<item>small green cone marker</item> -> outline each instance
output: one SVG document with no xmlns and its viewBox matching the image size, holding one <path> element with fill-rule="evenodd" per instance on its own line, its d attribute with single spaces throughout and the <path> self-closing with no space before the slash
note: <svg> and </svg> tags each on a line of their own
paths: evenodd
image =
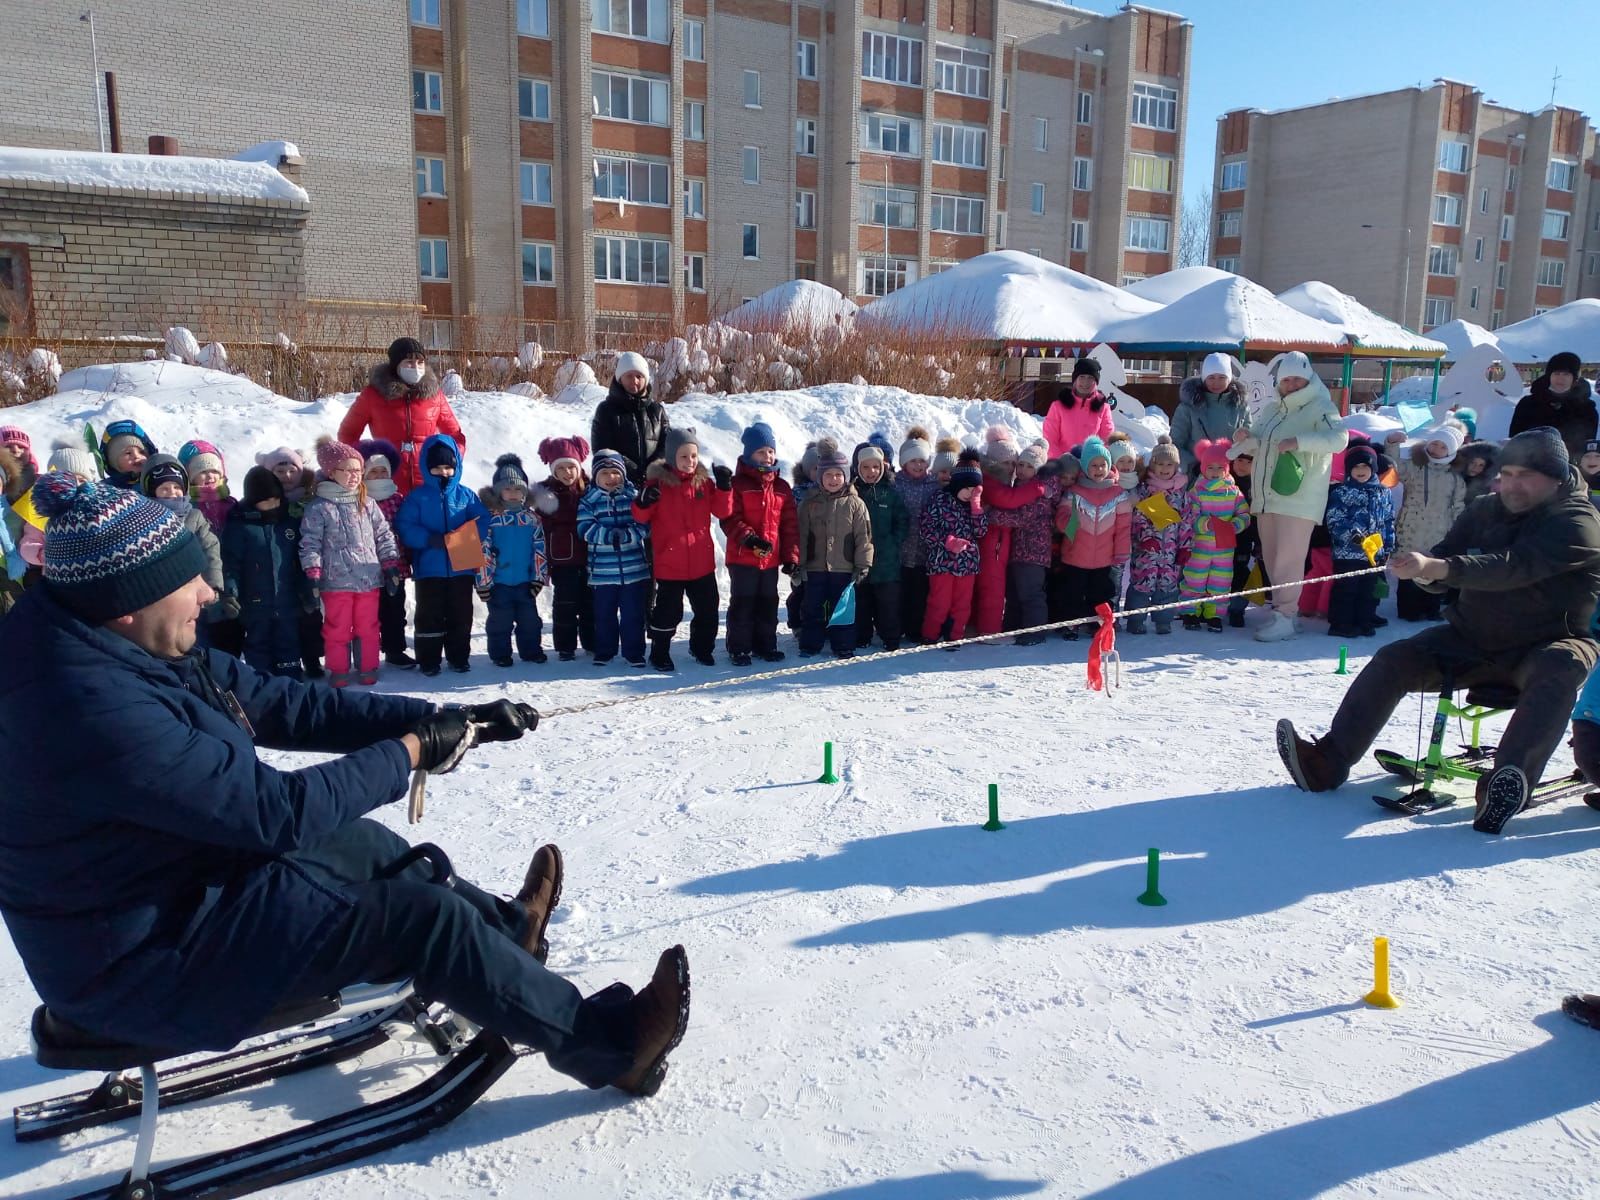
<svg viewBox="0 0 1600 1200">
<path fill-rule="evenodd" d="M 833 744 L 830 740 L 824 744 L 824 770 L 817 782 L 821 784 L 836 784 L 840 782 L 834 771 L 833 764 Z"/>
<path fill-rule="evenodd" d="M 998 784 L 991 783 L 988 787 L 988 802 L 989 820 L 980 827 L 987 831 L 998 831 L 1007 827 L 999 820 Z"/>
<path fill-rule="evenodd" d="M 1335 673 L 1342 676 L 1349 674 L 1347 657 L 1348 653 L 1347 646 L 1341 646 L 1339 653 L 1339 662 L 1338 667 Z"/>
<path fill-rule="evenodd" d="M 1147 889 L 1136 899 L 1139 903 L 1148 906 L 1164 906 L 1168 901 L 1161 895 L 1158 889 L 1159 865 L 1159 851 L 1156 847 L 1148 850 L 1147 867 Z"/>
</svg>

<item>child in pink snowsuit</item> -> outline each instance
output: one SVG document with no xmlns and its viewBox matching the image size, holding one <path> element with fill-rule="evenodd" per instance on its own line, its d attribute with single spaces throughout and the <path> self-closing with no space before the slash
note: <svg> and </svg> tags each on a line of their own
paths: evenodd
<svg viewBox="0 0 1600 1200">
<path fill-rule="evenodd" d="M 1184 628 L 1197 629 L 1203 624 L 1212 632 L 1221 632 L 1225 625 L 1207 596 L 1224 594 L 1230 590 L 1237 537 L 1249 521 L 1248 504 L 1230 474 L 1228 455 L 1232 443 L 1226 439 L 1198 442 L 1194 452 L 1201 472 L 1189 492 L 1196 509 L 1192 552 L 1184 571 L 1181 592 L 1183 599 L 1196 601 L 1183 615 Z"/>
</svg>

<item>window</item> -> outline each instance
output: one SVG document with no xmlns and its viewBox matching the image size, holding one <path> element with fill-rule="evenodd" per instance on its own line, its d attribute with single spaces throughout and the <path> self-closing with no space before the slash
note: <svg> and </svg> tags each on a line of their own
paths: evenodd
<svg viewBox="0 0 1600 1200">
<path fill-rule="evenodd" d="M 424 281 L 443 281 L 449 279 L 448 264 L 448 240 L 443 238 L 424 238 L 419 241 L 419 274 Z"/>
<path fill-rule="evenodd" d="M 1027 249 L 1026 253 L 1037 258 L 1043 258 L 1042 249 L 1037 247 L 1032 247 Z"/>
<path fill-rule="evenodd" d="M 1087 222 L 1075 220 L 1070 223 L 1070 239 L 1069 246 L 1072 251 L 1087 251 Z"/>
<path fill-rule="evenodd" d="M 1577 162 L 1562 160 L 1552 160 L 1549 164 L 1547 175 L 1547 184 L 1550 189 L 1570 192 L 1574 190 L 1577 176 Z"/>
<path fill-rule="evenodd" d="M 1470 289 L 1469 308 L 1476 310 L 1479 305 L 1479 299 L 1480 291 L 1479 287 L 1475 286 Z"/>
<path fill-rule="evenodd" d="M 1177 91 L 1151 83 L 1135 82 L 1133 86 L 1132 124 L 1152 128 L 1171 131 L 1176 129 Z"/>
<path fill-rule="evenodd" d="M 1539 316 L 1551 311 L 1551 308 L 1547 306 L 1535 306 L 1533 316 Z"/>
<path fill-rule="evenodd" d="M 670 202 L 670 167 L 666 162 L 597 156 L 594 160 L 594 195 L 596 199 L 620 200 L 642 205 L 667 206 Z"/>
<path fill-rule="evenodd" d="M 902 228 L 917 228 L 917 194 L 915 189 L 877 186 L 864 186 L 861 190 L 860 220 L 862 224 Z"/>
<path fill-rule="evenodd" d="M 934 231 L 964 234 L 982 235 L 985 231 L 985 200 L 981 198 L 951 195 L 933 195 L 931 203 L 931 226 Z"/>
<path fill-rule="evenodd" d="M 524 285 L 554 285 L 554 245 L 549 243 L 522 242 L 522 277 Z"/>
<path fill-rule="evenodd" d="M 1030 195 L 1030 210 L 1033 215 L 1043 215 L 1045 210 L 1045 185 L 1041 182 L 1036 182 L 1031 184 Z"/>
<path fill-rule="evenodd" d="M 1077 156 L 1073 161 L 1073 188 L 1077 191 L 1090 191 L 1092 186 L 1092 159 Z"/>
<path fill-rule="evenodd" d="M 817 121 L 812 118 L 799 118 L 796 122 L 796 154 L 804 156 L 815 156 L 817 152 Z"/>
<path fill-rule="evenodd" d="M 1238 273 L 1240 260 L 1237 256 L 1220 256 L 1215 259 L 1215 265 L 1218 270 L 1226 271 L 1230 273 Z"/>
<path fill-rule="evenodd" d="M 1433 223 L 1446 226 L 1460 226 L 1462 214 L 1462 202 L 1459 196 L 1444 194 L 1438 194 L 1434 196 Z"/>
<path fill-rule="evenodd" d="M 439 27 L 441 23 L 440 18 L 440 0 L 410 0 L 410 23 L 416 25 Z"/>
<path fill-rule="evenodd" d="M 1512 166 L 1508 168 L 1506 186 L 1508 194 L 1513 194 L 1517 191 L 1519 176 L 1519 167 Z"/>
<path fill-rule="evenodd" d="M 695 141 L 704 141 L 704 103 L 699 101 L 689 101 L 684 103 L 684 115 L 685 139 Z"/>
<path fill-rule="evenodd" d="M 1492 311 L 1489 329 L 1494 330 L 1500 328 L 1504 320 L 1504 313 L 1502 309 L 1497 309 Z"/>
<path fill-rule="evenodd" d="M 1508 241 L 1512 240 L 1514 233 L 1514 216 L 1510 215 L 1503 215 L 1501 219 L 1501 229 L 1500 236 L 1502 241 Z"/>
<path fill-rule="evenodd" d="M 1002 211 L 996 213 L 995 238 L 996 248 L 1004 249 L 1006 245 L 1007 214 Z"/>
<path fill-rule="evenodd" d="M 549 205 L 553 204 L 552 187 L 552 168 L 550 163 L 525 161 L 520 163 L 519 176 L 520 202 L 525 205 Z"/>
<path fill-rule="evenodd" d="M 1541 234 L 1542 238 L 1553 240 L 1567 240 L 1569 236 L 1570 222 L 1570 214 L 1559 210 L 1546 210 L 1543 215 Z"/>
<path fill-rule="evenodd" d="M 548 24 L 548 0 L 516 0 L 517 31 L 519 35 L 545 38 L 549 37 Z"/>
<path fill-rule="evenodd" d="M 1093 111 L 1093 93 L 1086 91 L 1080 91 L 1077 96 L 1077 104 L 1076 119 L 1077 123 L 1087 125 L 1092 123 Z"/>
<path fill-rule="evenodd" d="M 1128 160 L 1128 187 L 1136 189 L 1157 192 L 1170 192 L 1172 188 L 1172 176 L 1174 160 L 1170 157 L 1146 154 L 1131 154 Z"/>
<path fill-rule="evenodd" d="M 1424 312 L 1424 327 L 1430 328 L 1447 323 L 1453 319 L 1453 299 L 1430 297 L 1425 299 Z"/>
<path fill-rule="evenodd" d="M 759 259 L 759 225 L 751 223 L 745 223 L 742 227 L 742 252 L 745 259 L 752 260 Z"/>
<path fill-rule="evenodd" d="M 1503 289 L 1507 286 L 1508 264 L 1504 262 L 1500 262 L 1497 266 L 1496 271 L 1496 285 L 1497 289 Z"/>
<path fill-rule="evenodd" d="M 817 78 L 818 58 L 819 50 L 818 43 L 814 41 L 802 40 L 797 42 L 796 51 L 796 65 L 797 77 L 801 79 L 813 80 Z"/>
<path fill-rule="evenodd" d="M 696 292 L 705 292 L 705 256 L 701 254 L 691 254 L 684 257 L 684 286 L 686 290 Z"/>
<path fill-rule="evenodd" d="M 1474 245 L 1474 262 L 1481 262 L 1483 258 L 1484 242 L 1484 237 L 1476 237 Z"/>
<path fill-rule="evenodd" d="M 609 236 L 596 236 L 594 243 L 595 280 L 601 282 L 615 282 L 670 286 L 671 244 L 664 240 Z"/>
<path fill-rule="evenodd" d="M 1428 255 L 1428 273 L 1431 275 L 1453 277 L 1458 273 L 1459 251 L 1457 247 L 1449 245 L 1430 245 Z"/>
<path fill-rule="evenodd" d="M 933 131 L 933 161 L 963 166 L 986 167 L 987 130 L 981 127 L 961 126 L 935 123 Z"/>
<path fill-rule="evenodd" d="M 1479 210 L 1481 214 L 1486 214 L 1488 209 L 1489 195 L 1489 188 L 1480 188 Z"/>
<path fill-rule="evenodd" d="M 592 0 L 593 28 L 597 31 L 659 42 L 668 42 L 670 28 L 668 0 Z"/>
<path fill-rule="evenodd" d="M 1467 143 L 1452 140 L 1442 142 L 1439 147 L 1438 166 L 1441 170 L 1457 173 L 1465 173 L 1468 168 L 1469 147 Z"/>
<path fill-rule="evenodd" d="M 704 219 L 705 215 L 705 181 L 701 179 L 685 179 L 683 187 L 684 199 L 684 214 L 686 218 Z"/>
<path fill-rule="evenodd" d="M 762 107 L 762 100 L 761 75 L 758 70 L 743 70 L 743 103 L 746 108 L 758 109 Z"/>
<path fill-rule="evenodd" d="M 518 115 L 520 119 L 546 121 L 550 121 L 550 85 L 548 81 L 523 78 L 518 80 Z"/>
<path fill-rule="evenodd" d="M 794 267 L 794 278 L 815 281 L 816 277 L 816 261 L 796 260 Z"/>
<path fill-rule="evenodd" d="M 743 181 L 747 184 L 760 184 L 760 153 L 759 148 L 752 146 L 745 146 L 742 152 L 742 173 Z"/>
<path fill-rule="evenodd" d="M 905 259 L 876 256 L 864 256 L 861 265 L 861 281 L 860 294 L 879 297 L 892 293 L 915 281 L 915 265 Z"/>
<path fill-rule="evenodd" d="M 684 19 L 683 56 L 687 61 L 705 62 L 704 49 L 704 21 L 696 19 Z"/>
<path fill-rule="evenodd" d="M 1170 241 L 1170 220 L 1146 217 L 1130 217 L 1128 224 L 1127 249 L 1162 252 L 1168 251 Z"/>
<path fill-rule="evenodd" d="M 415 156 L 416 184 L 416 194 L 420 197 L 442 197 L 446 196 L 445 173 L 445 160 L 439 157 Z"/>
<path fill-rule="evenodd" d="M 863 149 L 886 154 L 905 155 L 919 155 L 921 151 L 920 140 L 920 122 L 911 118 L 868 113 L 863 115 L 861 123 L 861 137 Z"/>
<path fill-rule="evenodd" d="M 1035 150 L 1039 152 L 1048 152 L 1048 119 L 1043 117 L 1035 117 L 1034 122 L 1034 142 Z"/>
<path fill-rule="evenodd" d="M 1587 274 L 1592 277 L 1600 275 L 1600 254 L 1591 253 L 1588 257 L 1587 262 Z"/>
<path fill-rule="evenodd" d="M 1539 262 L 1537 277 L 1537 285 L 1542 286 L 1565 286 L 1565 260 L 1557 259 L 1541 258 Z"/>
<path fill-rule="evenodd" d="M 670 87 L 666 80 L 595 71 L 592 77 L 597 116 L 610 119 L 662 126 L 669 124 Z"/>
<path fill-rule="evenodd" d="M 989 93 L 990 55 L 986 52 L 940 43 L 935 46 L 935 73 L 934 86 L 936 90 L 986 99 Z"/>
<path fill-rule="evenodd" d="M 1007 162 L 1007 155 L 1008 147 L 1002 145 L 998 147 L 997 156 L 997 168 L 998 178 L 1001 182 L 1006 180 Z"/>
<path fill-rule="evenodd" d="M 816 192 L 811 190 L 797 190 L 795 196 L 795 225 L 797 229 L 811 230 L 816 228 Z"/>
<path fill-rule="evenodd" d="M 1593 230 L 1596 232 L 1600 232 L 1600 207 L 1597 207 L 1593 221 Z"/>
<path fill-rule="evenodd" d="M 1248 160 L 1234 160 L 1223 163 L 1221 177 L 1221 190 L 1226 191 L 1243 189 L 1247 186 L 1248 170 Z"/>
<path fill-rule="evenodd" d="M 1242 221 L 1242 210 L 1238 209 L 1229 209 L 1218 212 L 1218 237 L 1241 237 Z"/>
<path fill-rule="evenodd" d="M 889 34 L 866 31 L 862 32 L 862 78 L 920 87 L 922 81 L 923 42 L 919 39 L 904 38 Z"/>
<path fill-rule="evenodd" d="M 442 113 L 442 77 L 438 72 L 419 70 L 412 70 L 413 108 L 416 113 Z"/>
</svg>

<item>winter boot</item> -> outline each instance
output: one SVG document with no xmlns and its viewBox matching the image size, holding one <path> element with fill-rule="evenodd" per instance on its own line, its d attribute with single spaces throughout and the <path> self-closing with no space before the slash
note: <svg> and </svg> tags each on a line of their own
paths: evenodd
<svg viewBox="0 0 1600 1200">
<path fill-rule="evenodd" d="M 558 653 L 558 660 L 562 662 L 569 662 L 574 661 L 576 657 L 576 652 L 564 650 Z"/>
<path fill-rule="evenodd" d="M 1265 643 L 1279 642 L 1291 639 L 1297 635 L 1298 629 L 1296 622 L 1293 618 L 1279 611 L 1274 610 L 1268 621 L 1257 630 L 1254 640 Z"/>
<path fill-rule="evenodd" d="M 746 652 L 737 652 L 730 655 L 730 661 L 733 666 L 740 667 L 747 667 L 752 665 L 752 655 Z"/>
<path fill-rule="evenodd" d="M 1518 766 L 1505 766 L 1497 769 L 1479 783 L 1477 812 L 1472 826 L 1476 831 L 1498 835 L 1510 819 L 1527 807 L 1531 789 L 1526 776 Z"/>
<path fill-rule="evenodd" d="M 669 652 L 670 641 L 665 639 L 658 639 L 653 642 L 649 659 L 650 665 L 660 672 L 671 672 L 677 670 Z"/>
<path fill-rule="evenodd" d="M 371 672 L 363 672 L 359 674 L 358 679 L 359 683 L 364 686 L 375 686 L 378 680 L 378 674 L 375 670 Z"/>
<path fill-rule="evenodd" d="M 1289 719 L 1283 718 L 1276 725 L 1276 742 L 1279 755 L 1295 784 L 1302 791 L 1321 792 L 1337 790 L 1348 778 L 1348 767 L 1342 765 L 1335 759 L 1325 741 L 1313 742 L 1299 737 Z"/>
<path fill-rule="evenodd" d="M 786 653 L 780 650 L 774 649 L 772 650 L 759 652 L 756 656 L 765 662 L 772 663 L 781 662 L 786 659 Z"/>
<path fill-rule="evenodd" d="M 667 1069 L 667 1057 L 680 1042 L 687 1027 L 690 1007 L 690 976 L 686 953 L 680 944 L 662 953 L 649 984 L 634 997 L 632 1007 L 635 1023 L 635 1057 L 633 1067 L 613 1081 L 613 1086 L 635 1095 L 650 1096 L 658 1091 Z"/>
<path fill-rule="evenodd" d="M 1562 1002 L 1562 1011 L 1574 1020 L 1589 1027 L 1600 1029 L 1600 996 L 1592 994 L 1566 996 Z"/>
<path fill-rule="evenodd" d="M 385 656 L 386 663 L 399 669 L 415 669 L 418 665 L 416 660 L 403 649 L 389 654 Z"/>
<path fill-rule="evenodd" d="M 537 649 L 530 655 L 526 655 L 522 656 L 522 661 L 529 662 L 536 664 L 544 664 L 548 662 L 548 655 L 541 649 Z"/>
<path fill-rule="evenodd" d="M 1207 618 L 1205 624 L 1208 631 L 1216 633 L 1221 633 L 1224 629 L 1224 622 L 1220 617 L 1214 616 Z"/>
<path fill-rule="evenodd" d="M 1231 628 L 1244 628 L 1246 623 L 1243 611 L 1235 611 L 1230 609 L 1228 613 L 1228 623 Z"/>
<path fill-rule="evenodd" d="M 1180 619 L 1185 630 L 1193 631 L 1198 630 L 1202 627 L 1202 619 L 1198 613 L 1182 613 Z"/>
<path fill-rule="evenodd" d="M 509 668 L 513 666 L 513 660 L 509 657 L 495 657 L 490 659 L 493 665 L 503 668 Z"/>
<path fill-rule="evenodd" d="M 545 844 L 536 849 L 528 867 L 522 887 L 515 898 L 527 911 L 528 924 L 521 943 L 524 949 L 542 963 L 546 961 L 549 947 L 545 934 L 552 913 L 560 899 L 564 874 L 562 854 L 554 844 Z"/>
<path fill-rule="evenodd" d="M 349 686 L 353 681 L 353 675 L 349 672 L 330 672 L 328 678 L 332 687 L 341 689 Z"/>
<path fill-rule="evenodd" d="M 691 652 L 691 658 L 697 663 L 703 666 L 709 667 L 713 667 L 717 664 L 712 654 L 703 654 Z"/>
</svg>

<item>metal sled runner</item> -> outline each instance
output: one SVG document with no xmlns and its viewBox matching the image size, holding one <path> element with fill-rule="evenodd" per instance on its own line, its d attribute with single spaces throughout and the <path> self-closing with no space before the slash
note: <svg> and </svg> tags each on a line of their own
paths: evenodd
<svg viewBox="0 0 1600 1200">
<path fill-rule="evenodd" d="M 60 1020 L 42 1006 L 34 1014 L 32 1030 L 36 1060 L 44 1067 L 69 1071 L 102 1070 L 108 1073 L 95 1089 L 16 1108 L 13 1130 L 18 1141 L 38 1140 L 122 1119 L 138 1110 L 139 1123 L 132 1168 L 119 1184 L 83 1193 L 74 1200 L 148 1200 L 233 1197 L 325 1170 L 420 1136 L 447 1123 L 476 1101 L 517 1058 L 503 1038 L 480 1030 L 457 1015 L 429 1008 L 404 984 L 351 988 L 341 995 L 274 1013 L 263 1032 L 277 1035 L 259 1045 L 158 1070 L 156 1064 L 168 1054 L 156 1048 L 110 1042 Z M 150 1171 L 159 1111 L 350 1058 L 386 1041 L 394 1028 L 424 1039 L 445 1061 L 429 1078 L 394 1096 L 248 1144 Z"/>
</svg>

